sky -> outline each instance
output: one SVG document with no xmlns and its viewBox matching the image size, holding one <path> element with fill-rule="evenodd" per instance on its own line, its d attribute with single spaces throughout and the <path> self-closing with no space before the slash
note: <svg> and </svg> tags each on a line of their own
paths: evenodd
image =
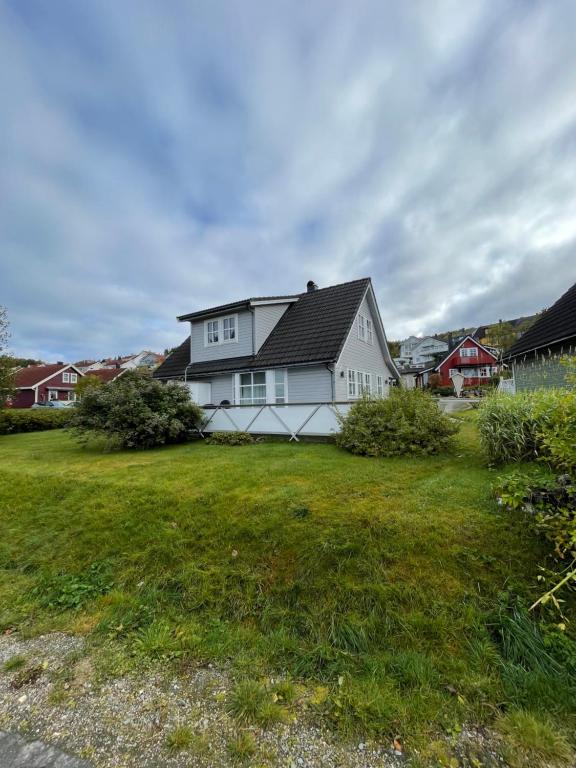
<svg viewBox="0 0 576 768">
<path fill-rule="evenodd" d="M 576 3 L 572 0 L 308 0 L 49 0 L 0 0 L 0 302 L 9 312 L 13 353 L 48 360 L 78 360 L 174 346 L 187 336 L 187 327 L 176 322 L 176 315 L 251 296 L 300 292 L 312 278 L 320 287 L 370 275 L 389 339 L 493 322 L 532 313 L 552 304 L 576 279 Z"/>
</svg>

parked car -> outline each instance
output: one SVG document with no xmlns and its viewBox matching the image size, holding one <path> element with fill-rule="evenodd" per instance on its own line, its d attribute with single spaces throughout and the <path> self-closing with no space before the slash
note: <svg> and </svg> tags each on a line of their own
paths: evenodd
<svg viewBox="0 0 576 768">
<path fill-rule="evenodd" d="M 72 401 L 68 401 L 52 400 L 53 401 L 40 402 L 36 403 L 31 406 L 33 408 L 68 408 L 76 404 Z"/>
</svg>

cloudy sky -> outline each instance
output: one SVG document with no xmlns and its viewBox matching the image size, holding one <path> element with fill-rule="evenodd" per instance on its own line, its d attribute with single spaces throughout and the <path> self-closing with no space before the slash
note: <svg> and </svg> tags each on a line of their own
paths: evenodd
<svg viewBox="0 0 576 768">
<path fill-rule="evenodd" d="M 175 322 L 175 315 L 246 296 L 300 291 L 311 277 L 321 286 L 371 275 L 389 338 L 472 325 L 534 312 L 553 302 L 576 278 L 576 3 L 571 0 L 407 0 L 401 3 L 390 0 L 81 0 L 0 0 L 0 301 L 10 312 L 13 352 L 50 359 L 75 359 L 170 346 L 182 340 L 187 330 Z"/>
</svg>

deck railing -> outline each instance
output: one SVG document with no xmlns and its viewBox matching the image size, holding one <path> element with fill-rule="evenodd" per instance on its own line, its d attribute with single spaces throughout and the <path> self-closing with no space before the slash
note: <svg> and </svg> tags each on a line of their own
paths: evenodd
<svg viewBox="0 0 576 768">
<path fill-rule="evenodd" d="M 246 405 L 222 405 L 214 407 L 203 407 L 207 418 L 200 430 L 201 435 L 217 431 L 248 432 L 252 434 L 283 435 L 288 437 L 290 441 L 299 441 L 299 437 L 333 437 L 340 429 L 338 414 L 346 415 L 351 407 L 351 402 L 310 403 Z"/>
</svg>

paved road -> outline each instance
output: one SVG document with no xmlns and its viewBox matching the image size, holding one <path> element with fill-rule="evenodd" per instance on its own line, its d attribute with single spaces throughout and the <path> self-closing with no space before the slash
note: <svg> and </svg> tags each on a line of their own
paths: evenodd
<svg viewBox="0 0 576 768">
<path fill-rule="evenodd" d="M 461 399 L 455 398 L 439 398 L 439 408 L 446 413 L 451 413 L 464 410 L 468 410 L 472 407 L 471 403 L 479 401 L 475 400 L 469 400 L 462 398 Z"/>
<path fill-rule="evenodd" d="M 90 768 L 90 764 L 86 761 L 71 757 L 51 746 L 39 741 L 28 741 L 18 735 L 5 732 L 0 730 L 0 768 Z"/>
</svg>

